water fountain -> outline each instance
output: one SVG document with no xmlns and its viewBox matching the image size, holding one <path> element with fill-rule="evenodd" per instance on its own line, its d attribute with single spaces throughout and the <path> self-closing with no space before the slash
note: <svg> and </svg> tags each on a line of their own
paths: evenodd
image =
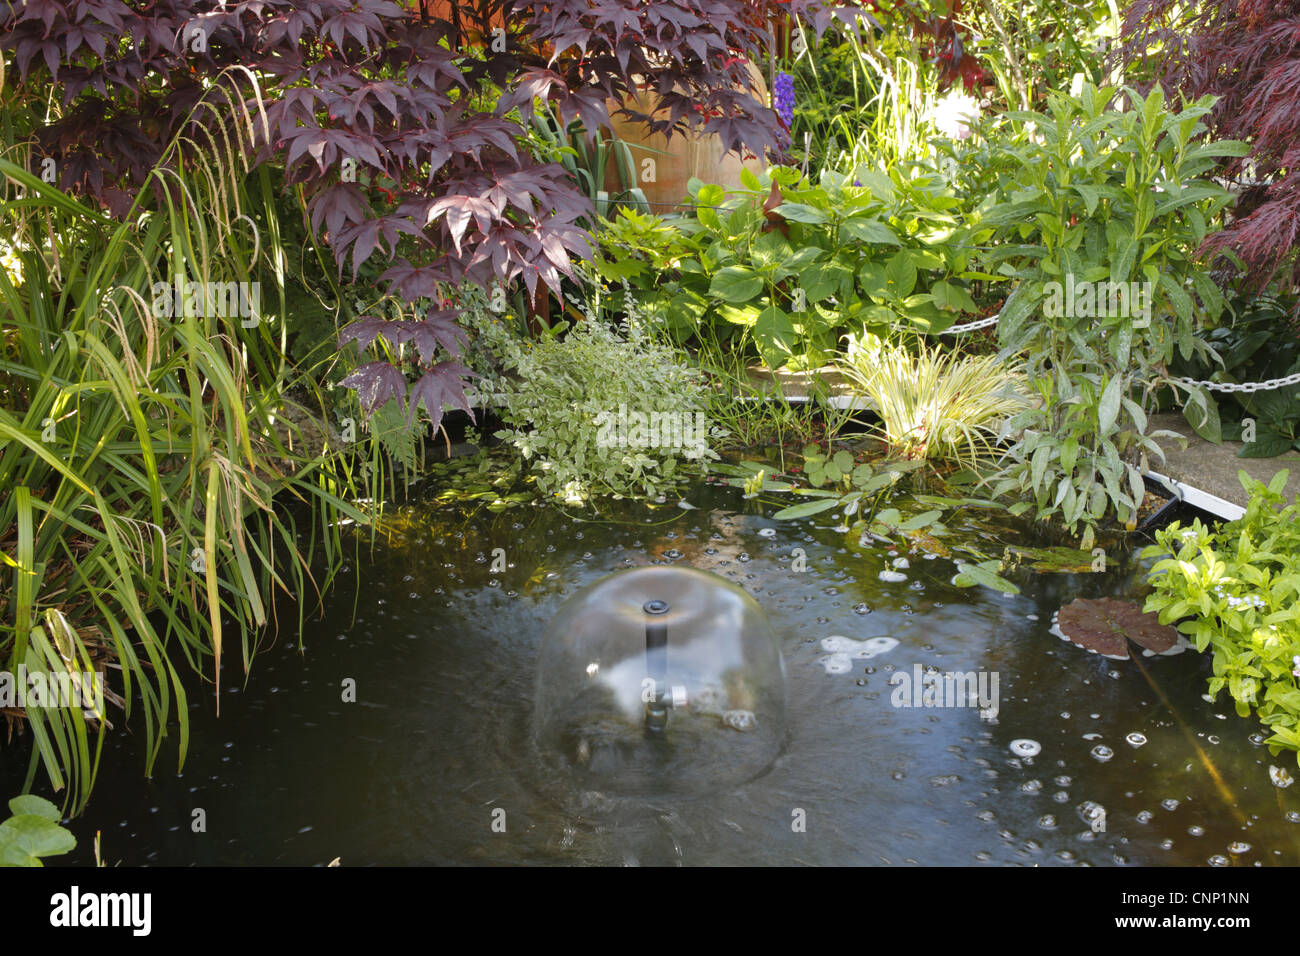
<svg viewBox="0 0 1300 956">
<path fill-rule="evenodd" d="M 779 753 L 785 736 L 785 674 L 778 640 L 759 604 L 745 590 L 715 574 L 690 568 L 657 566 L 618 571 L 576 592 L 550 622 L 542 646 L 537 680 L 536 727 L 539 745 L 578 779 L 582 788 L 626 793 L 697 792 L 742 783 L 765 771 Z"/>
</svg>

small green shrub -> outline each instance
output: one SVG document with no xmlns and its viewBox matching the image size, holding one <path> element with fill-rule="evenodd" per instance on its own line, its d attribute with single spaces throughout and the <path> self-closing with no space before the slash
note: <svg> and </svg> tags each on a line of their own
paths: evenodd
<svg viewBox="0 0 1300 956">
<path fill-rule="evenodd" d="M 534 468 L 540 490 L 573 503 L 601 494 L 656 496 L 672 485 L 690 465 L 719 457 L 707 444 L 714 432 L 705 415 L 707 395 L 700 371 L 685 364 L 685 354 L 649 338 L 634 321 L 616 332 L 591 316 L 561 338 L 561 324 L 536 341 L 519 341 L 497 323 L 485 327 L 505 365 L 505 374 L 483 384 L 492 393 L 506 427 L 495 434 L 513 445 Z"/>
<path fill-rule="evenodd" d="M 1149 570 L 1149 581 L 1156 590 L 1146 601 L 1145 610 L 1158 612 L 1161 623 L 1173 623 L 1193 641 L 1200 652 L 1213 648 L 1213 672 L 1208 691 L 1214 696 L 1226 687 L 1234 699 L 1239 716 L 1247 716 L 1253 706 L 1260 720 L 1273 732 L 1267 741 L 1274 754 L 1283 748 L 1295 751 L 1300 764 L 1300 498 L 1287 507 L 1281 492 L 1289 472 L 1281 470 L 1267 487 L 1240 471 L 1239 478 L 1251 495 L 1245 515 L 1213 532 L 1196 520 L 1188 529 L 1176 523 L 1156 533 L 1157 543 L 1145 550 L 1144 556 L 1166 555 Z"/>
<path fill-rule="evenodd" d="M 1083 524 L 1083 548 L 1090 548 L 1097 524 L 1110 514 L 1131 527 L 1144 494 L 1142 476 L 1150 459 L 1164 456 L 1148 424 L 1158 390 L 1171 384 L 1167 369 L 1176 352 L 1186 357 L 1208 348 L 1192 333 L 1221 312 L 1223 297 L 1196 253 L 1231 194 L 1209 178 L 1220 156 L 1242 154 L 1245 143 L 1203 141 L 1209 99 L 1169 111 L 1159 87 L 1146 96 L 1083 84 L 1078 96 L 1053 93 L 1048 114 L 1008 114 L 1013 123 L 1033 126 L 1031 137 L 1006 148 L 1021 166 L 1001 202 L 986 212 L 983 223 L 996 228 L 997 247 L 984 262 L 1018 281 L 997 323 L 1003 357 L 1023 356 L 1030 388 L 1040 402 L 1011 421 L 1019 436 L 994 493 L 1034 499 L 1040 519 L 1058 515 L 1073 532 Z M 1209 415 L 1205 392 L 1178 385 L 1199 417 Z"/>
</svg>

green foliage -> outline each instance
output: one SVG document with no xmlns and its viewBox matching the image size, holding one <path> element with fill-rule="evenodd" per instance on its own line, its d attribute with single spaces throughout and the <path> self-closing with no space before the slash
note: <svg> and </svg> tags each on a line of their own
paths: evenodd
<svg viewBox="0 0 1300 956">
<path fill-rule="evenodd" d="M 977 310 L 974 282 L 985 278 L 970 269 L 970 244 L 988 235 L 979 225 L 962 225 L 955 212 L 959 202 L 940 174 L 915 164 L 883 170 L 863 167 L 849 173 L 823 172 L 815 185 L 788 167 L 774 167 L 768 177 L 742 173 L 744 189 L 730 199 L 720 186 L 691 183 L 696 215 L 661 218 L 628 213 L 605 226 L 601 255 L 593 265 L 604 280 L 629 283 L 644 316 L 677 341 L 714 338 L 754 352 L 771 368 L 809 369 L 826 363 L 844 331 L 866 328 L 884 336 L 899 330 L 938 332 Z"/>
<path fill-rule="evenodd" d="M 674 485 L 677 479 L 704 460 L 718 457 L 708 444 L 712 432 L 704 415 L 707 399 L 701 373 L 685 363 L 685 355 L 648 337 L 635 323 L 617 333 L 592 316 L 561 337 L 562 325 L 536 342 L 521 342 L 508 335 L 500 325 L 488 325 L 484 331 L 504 360 L 506 374 L 484 385 L 492 393 L 507 427 L 496 433 L 532 462 L 540 491 L 575 504 L 600 494 L 656 496 Z"/>
<path fill-rule="evenodd" d="M 920 344 L 916 355 L 903 346 L 886 343 L 869 334 L 849 337 L 850 345 L 842 367 L 846 375 L 869 397 L 882 420 L 881 430 L 892 456 L 904 459 L 943 459 L 974 469 L 995 454 L 994 441 L 1004 420 L 1026 407 L 1025 397 L 1018 391 L 1018 377 L 995 356 L 965 356 Z"/>
<path fill-rule="evenodd" d="M 1240 471 L 1240 481 L 1251 496 L 1244 516 L 1213 531 L 1196 521 L 1187 529 L 1176 523 L 1156 533 L 1157 544 L 1146 549 L 1143 556 L 1164 556 L 1149 571 L 1149 582 L 1156 590 L 1146 600 L 1145 611 L 1158 611 L 1161 624 L 1173 623 L 1194 642 L 1198 651 L 1213 650 L 1213 675 L 1208 688 L 1212 696 L 1226 688 L 1234 699 L 1238 715 L 1247 716 L 1252 708 L 1272 733 L 1267 742 L 1274 753 L 1284 748 L 1295 751 L 1300 764 L 1300 499 L 1287 506 L 1281 492 L 1289 473 L 1282 469 L 1267 487 Z"/>
<path fill-rule="evenodd" d="M 171 733 L 182 763 L 187 749 L 190 710 L 179 670 L 186 663 L 215 675 L 234 642 L 247 669 L 270 617 L 268 606 L 274 587 L 299 595 L 318 593 L 340 563 L 339 518 L 369 519 L 348 501 L 360 485 L 322 427 L 324 399 L 311 380 L 298 375 L 284 353 L 282 262 L 272 205 L 259 207 L 263 230 L 251 235 L 249 225 L 267 181 L 248 177 L 241 158 L 252 130 L 235 124 L 203 145 L 179 139 L 136 197 L 131 215 L 117 223 L 8 160 L 0 160 L 6 187 L 2 205 L 20 251 L 22 282 L 0 272 L 0 490 L 0 555 L 9 587 L 0 588 L 0 670 L 108 673 L 107 699 L 121 702 L 128 719 L 139 713 L 148 769 Z M 77 810 L 86 804 L 98 767 L 107 715 L 77 708 L 28 706 L 24 714 L 35 745 L 25 787 L 40 768 Z M 262 283 L 261 315 L 253 319 L 206 307 L 171 316 L 163 307 L 178 276 L 185 283 Z M 283 492 L 306 504 L 306 522 L 271 503 Z M 312 552 L 323 547 L 328 561 L 324 582 L 311 577 Z"/>
<path fill-rule="evenodd" d="M 1177 355 L 1171 367 L 1174 374 L 1198 380 L 1227 383 L 1267 381 L 1300 373 L 1300 329 L 1295 325 L 1296 297 L 1244 294 L 1228 301 L 1231 321 L 1201 335 L 1213 355 L 1198 354 L 1186 360 Z M 1216 393 L 1207 390 L 1209 416 L 1185 408 L 1189 421 L 1201 436 L 1216 443 L 1224 438 L 1245 443 L 1238 453 L 1239 458 L 1269 458 L 1300 448 L 1300 388 L 1292 386 L 1252 392 Z M 1253 419 L 1253 435 L 1245 419 Z"/>
<path fill-rule="evenodd" d="M 47 800 L 30 794 L 17 797 L 9 801 L 10 817 L 0 823 L 0 867 L 42 867 L 41 858 L 65 854 L 76 847 L 75 837 L 60 825 L 61 817 L 59 809 Z"/>
<path fill-rule="evenodd" d="M 1200 322 L 1214 319 L 1223 307 L 1223 295 L 1193 257 L 1230 195 L 1209 178 L 1218 156 L 1241 153 L 1244 144 L 1200 140 L 1209 99 L 1169 112 L 1158 87 L 1145 98 L 1127 89 L 1127 109 L 1110 108 L 1115 91 L 1084 84 L 1078 97 L 1053 93 L 1048 114 L 1012 114 L 1013 122 L 1034 126 L 1029 138 L 1007 148 L 1019 168 L 1000 203 L 986 211 L 984 221 L 1003 242 L 986 260 L 1018 283 L 1002 309 L 999 332 L 1003 357 L 1024 356 L 1027 377 L 1038 404 L 1011 420 L 1019 436 L 994 493 L 1033 497 L 1040 517 L 1058 514 L 1072 531 L 1085 526 L 1083 547 L 1090 547 L 1096 524 L 1111 513 L 1131 526 L 1144 492 L 1141 477 L 1150 455 L 1163 456 L 1147 426 L 1157 390 L 1168 383 L 1167 366 L 1177 352 L 1187 357 L 1207 347 L 1193 334 Z M 1204 412 L 1204 393 L 1191 388 L 1186 401 Z"/>
<path fill-rule="evenodd" d="M 588 138 L 580 119 L 575 119 L 564 129 L 557 107 L 547 103 L 534 111 L 528 124 L 529 140 L 535 153 L 544 161 L 558 162 L 567 171 L 583 194 L 589 197 L 598 216 L 611 217 L 618 206 L 627 205 L 648 213 L 650 205 L 642 189 L 628 184 L 637 182 L 633 155 L 627 143 L 616 137 L 607 138 L 599 129 Z M 605 188 L 606 169 L 612 160 L 623 188 L 612 196 Z"/>
<path fill-rule="evenodd" d="M 872 4 L 869 24 L 839 22 L 819 38 L 802 28 L 783 67 L 795 78 L 796 104 L 791 136 L 794 155 L 818 170 L 881 160 L 888 165 L 921 157 L 944 144 L 934 119 L 947 91 L 965 88 L 985 97 L 984 109 L 1033 109 L 1049 90 L 1065 88 L 1077 73 L 1097 83 L 1105 82 L 1104 44 L 1118 35 L 1119 10 L 1114 0 L 1028 0 L 1010 5 L 1001 0 L 976 0 L 957 5 L 944 0 L 881 0 Z"/>
</svg>

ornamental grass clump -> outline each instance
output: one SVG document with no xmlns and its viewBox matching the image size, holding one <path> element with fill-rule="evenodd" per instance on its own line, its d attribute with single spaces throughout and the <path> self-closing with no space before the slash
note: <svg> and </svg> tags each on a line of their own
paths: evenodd
<svg viewBox="0 0 1300 956">
<path fill-rule="evenodd" d="M 971 468 L 993 457 L 995 439 L 1004 420 L 1024 408 L 1027 400 L 1017 388 L 1017 375 L 1003 367 L 994 356 L 961 356 L 922 344 L 916 354 L 902 346 L 867 333 L 848 336 L 849 348 L 840 366 L 846 376 L 873 403 L 882 420 L 880 430 L 893 456 L 908 459 L 946 459 Z"/>
</svg>

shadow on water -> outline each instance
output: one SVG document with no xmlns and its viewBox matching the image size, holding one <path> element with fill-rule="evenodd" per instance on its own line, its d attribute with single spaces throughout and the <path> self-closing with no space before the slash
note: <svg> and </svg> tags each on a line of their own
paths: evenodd
<svg viewBox="0 0 1300 956">
<path fill-rule="evenodd" d="M 687 496 L 698 510 L 625 504 L 617 519 L 590 521 L 542 507 L 468 517 L 454 506 L 419 504 L 402 508 L 393 533 L 328 597 L 325 616 L 304 625 L 302 653 L 286 633 L 258 659 L 245 687 L 228 664 L 220 718 L 215 720 L 210 687 L 192 686 L 192 752 L 180 776 L 165 751 L 152 780 L 142 779 L 138 737 L 114 733 L 90 807 L 72 826 L 80 845 L 66 862 L 89 863 L 94 832 L 102 831 L 104 859 L 125 864 L 367 864 L 481 863 L 646 864 L 1163 864 L 1294 865 L 1300 862 L 1300 787 L 1280 791 L 1269 780 L 1270 758 L 1253 720 L 1236 717 L 1228 700 L 1204 701 L 1208 660 L 1192 653 L 1140 662 L 1113 662 L 1082 652 L 1048 634 L 1052 612 L 1075 597 L 1131 594 L 1141 576 L 1132 562 L 1098 575 L 1016 573 L 1019 596 L 951 587 L 952 561 L 913 556 L 907 582 L 882 583 L 888 546 L 855 551 L 825 517 L 778 523 L 742 505 L 735 490 L 699 486 Z M 613 570 L 655 562 L 709 569 L 741 585 L 760 602 L 781 639 L 787 675 L 787 742 L 773 765 L 754 780 L 693 795 L 582 792 L 533 741 L 535 671 L 543 629 L 568 595 Z M 895 706 L 903 685 L 928 669 L 997 675 L 998 714 L 987 721 L 972 707 Z M 826 672 L 822 639 L 892 637 L 899 645 L 842 673 Z M 1012 543 L 990 513 L 971 510 L 949 520 L 952 531 Z M 5 779 L 20 779 L 26 755 L 15 746 L 0 753 Z M 1009 745 L 1024 737 L 1042 745 L 1036 757 L 1017 757 Z M 281 602 L 280 620 L 297 621 L 292 602 Z M 1090 814 L 1095 804 L 1105 808 L 1104 831 Z M 199 810 L 207 829 L 193 832 Z"/>
</svg>

